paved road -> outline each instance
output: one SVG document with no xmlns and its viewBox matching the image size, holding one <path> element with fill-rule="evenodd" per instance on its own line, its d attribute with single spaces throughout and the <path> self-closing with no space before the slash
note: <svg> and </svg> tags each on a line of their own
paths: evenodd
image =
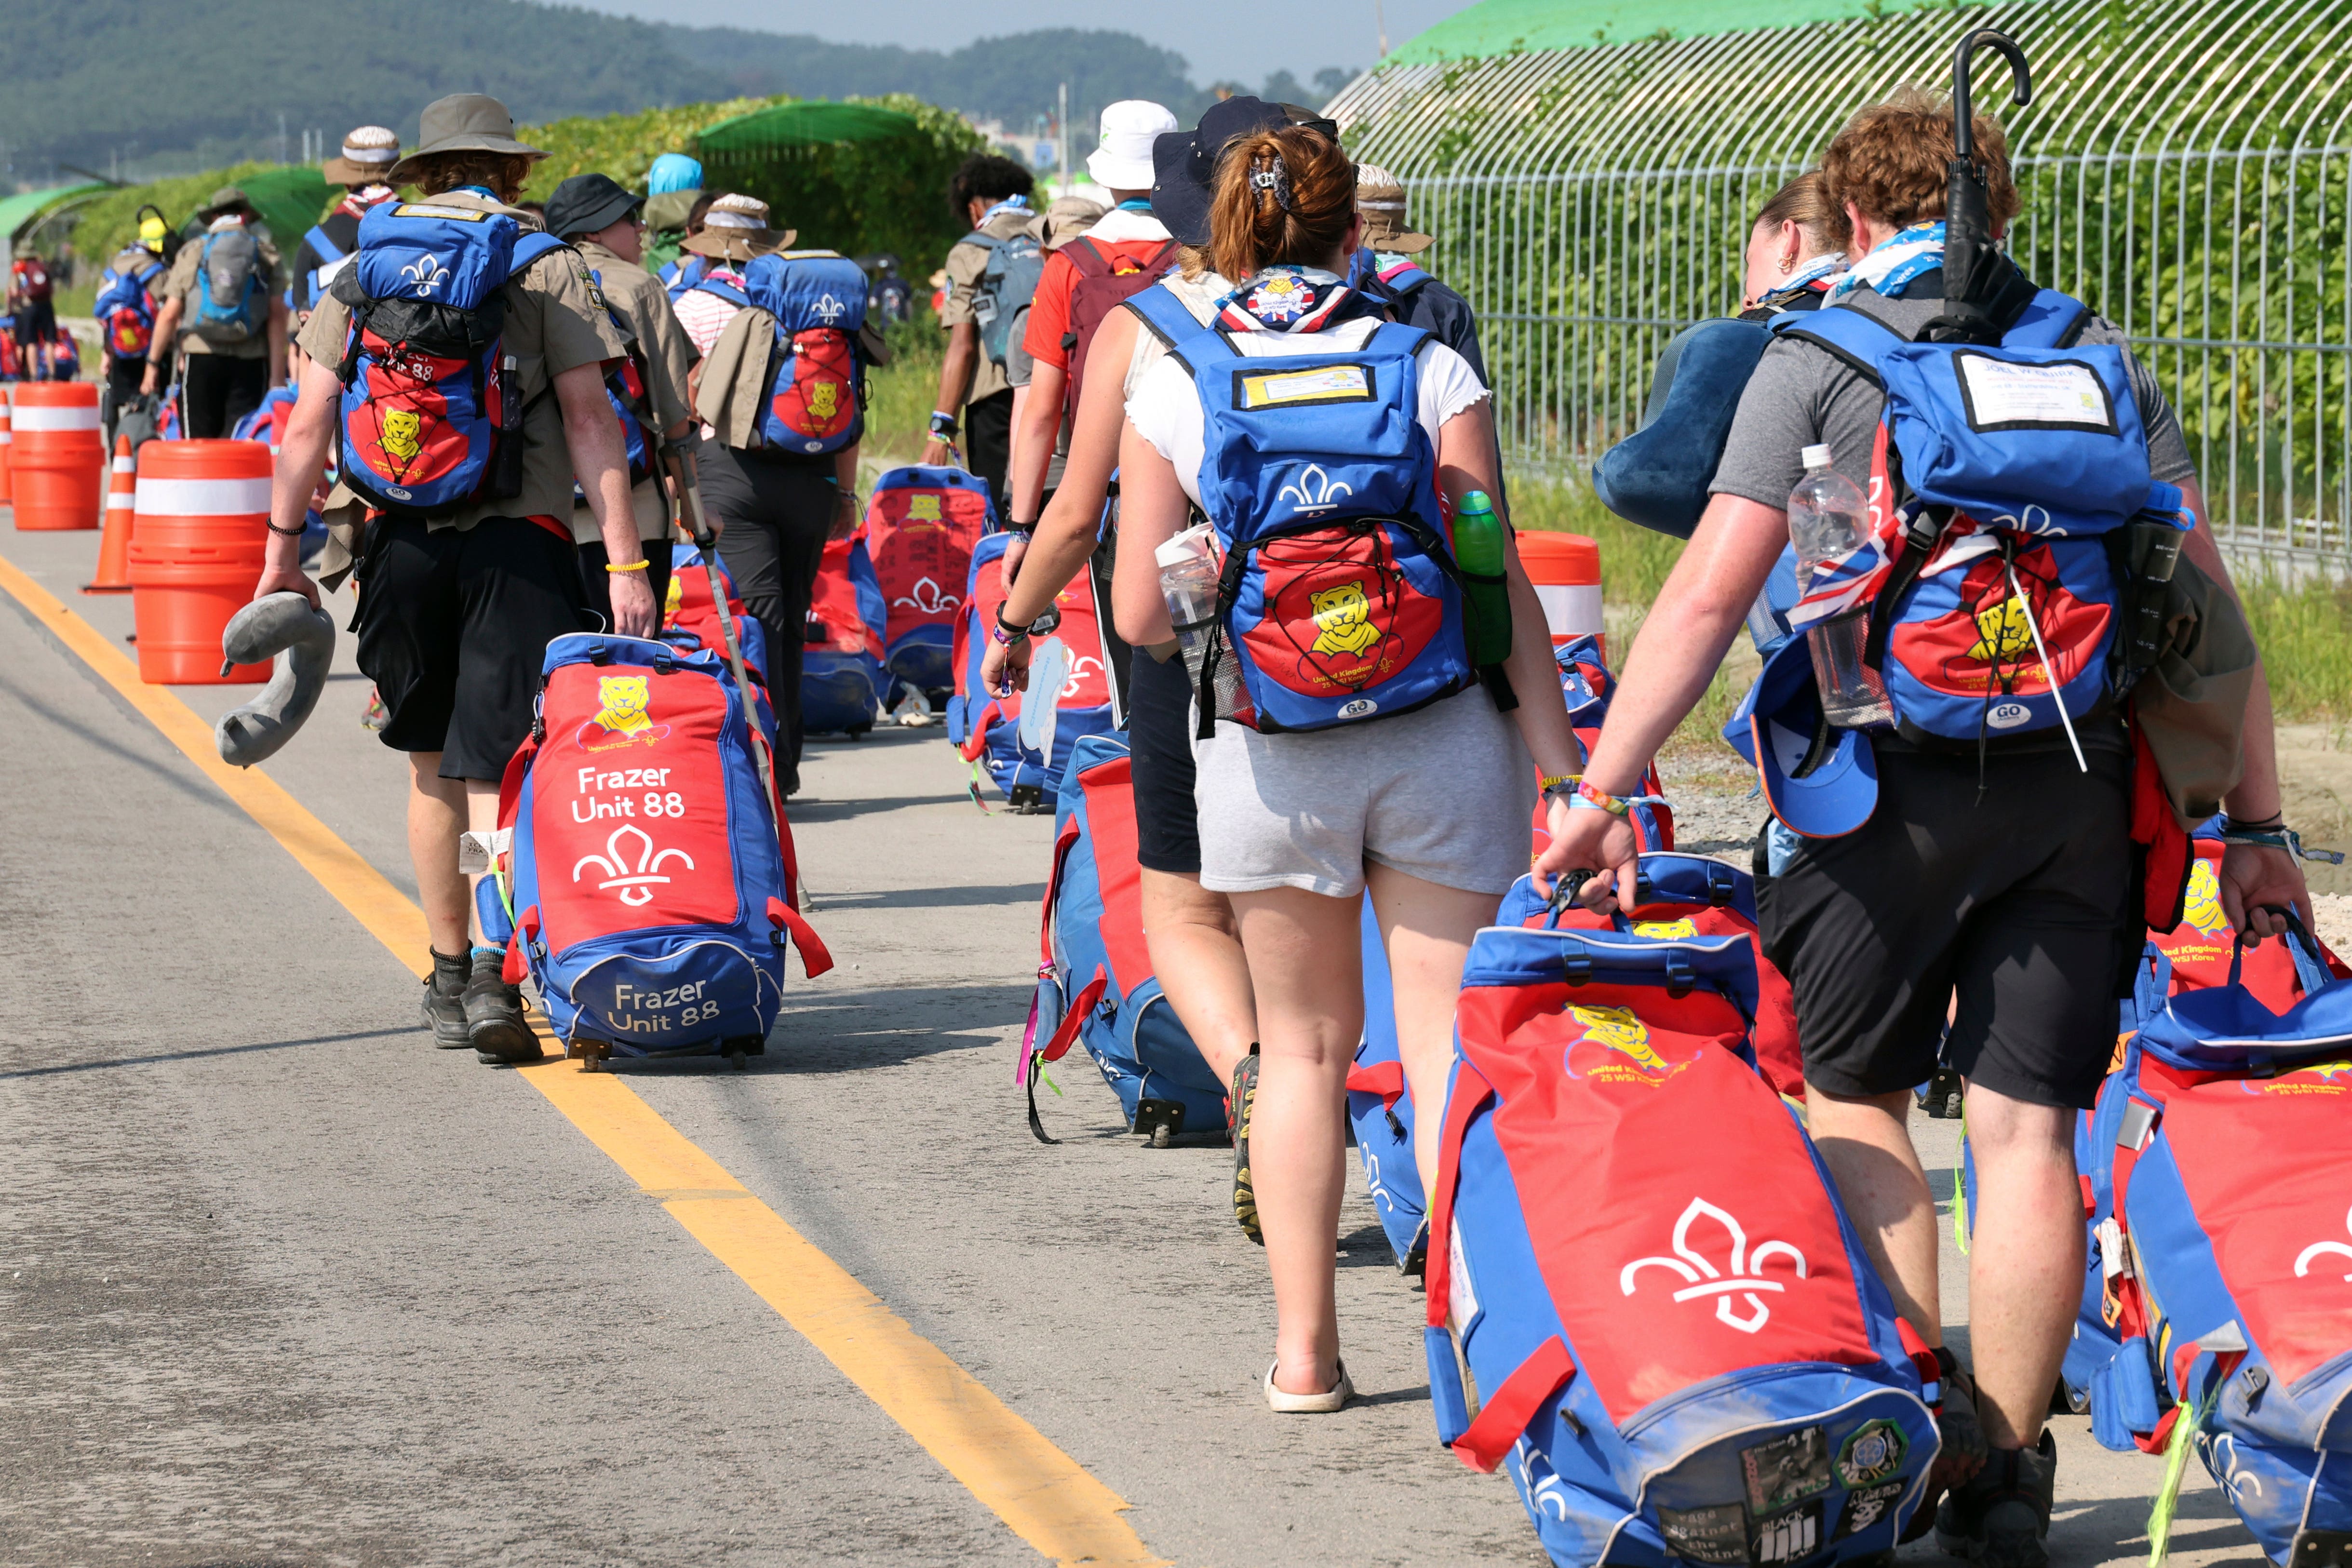
<svg viewBox="0 0 2352 1568">
<path fill-rule="evenodd" d="M 13 1563 L 1035 1563 L 1040 1556 L 519 1074 L 426 1048 L 409 969 L 84 663 L 0 597 L 0 1562 Z M 1344 1215 L 1339 1294 L 1349 1366 L 1368 1399 L 1339 1419 L 1273 1419 L 1256 1398 L 1272 1325 L 1263 1264 L 1226 1216 L 1224 1150 L 1147 1151 L 1120 1133 L 1108 1091 L 1069 1075 L 1045 1112 L 1064 1143 L 1045 1148 L 1026 1133 L 1009 1048 L 1025 1009 L 1048 822 L 973 810 L 937 731 L 815 745 L 794 826 L 836 972 L 793 986 L 771 1055 L 742 1075 L 669 1063 L 627 1079 L 650 1107 L 1116 1495 L 1153 1554 L 1188 1565 L 1540 1563 L 1508 1483 L 1467 1472 L 1433 1443 L 1413 1292 L 1394 1274 L 1360 1194 Z M 414 893 L 401 829 L 402 771 L 356 720 L 366 684 L 349 673 L 270 774 L 396 886 Z M 2067 1567 L 2137 1560 L 2155 1461 L 2104 1455 L 2067 1419 L 2057 1558 Z M 5 555 L 113 639 L 131 629 L 128 600 L 79 597 L 97 537 L 0 533 Z M 2183 1506 L 2176 1558 L 2190 1566 L 2258 1559 L 2200 1473 Z M 247 695 L 238 687 L 179 693 L 206 720 Z M 1927 1131 L 1948 1166 L 1950 1124 Z"/>
</svg>

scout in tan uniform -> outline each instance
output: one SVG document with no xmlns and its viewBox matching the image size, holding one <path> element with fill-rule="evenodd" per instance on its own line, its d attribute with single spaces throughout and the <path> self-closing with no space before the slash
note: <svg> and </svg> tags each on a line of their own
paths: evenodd
<svg viewBox="0 0 2352 1568">
<path fill-rule="evenodd" d="M 995 154 L 973 154 L 960 166 L 951 181 L 950 204 L 974 231 L 950 249 L 946 265 L 951 285 L 939 319 L 950 337 L 922 461 L 934 465 L 948 462 L 948 444 L 955 439 L 961 410 L 964 434 L 963 455 L 970 470 L 988 481 L 1000 508 L 1005 504 L 1013 400 L 1005 368 L 983 351 L 975 304 L 994 242 L 1024 236 L 1038 215 L 1028 205 L 1034 181 L 1028 172 L 1012 160 Z M 1008 309 L 1027 302 L 1023 299 L 999 302 Z"/>
<path fill-rule="evenodd" d="M 233 185 L 215 191 L 209 205 L 198 213 L 206 233 L 182 245 L 165 283 L 141 392 L 143 396 L 155 392 L 160 364 L 174 347 L 184 356 L 181 416 L 184 435 L 197 439 L 225 437 L 239 418 L 257 408 L 268 388 L 284 384 L 288 330 L 279 256 L 246 194 Z"/>
<path fill-rule="evenodd" d="M 537 1058 L 541 1050 L 522 1019 L 519 994 L 500 979 L 500 951 L 470 946 L 472 896 L 457 855 L 461 830 L 488 834 L 497 827 L 499 779 L 529 730 L 544 650 L 553 636 L 587 629 L 579 562 L 571 530 L 575 472 L 604 534 L 615 628 L 625 635 L 651 635 L 657 620 L 631 507 L 623 437 L 604 387 L 604 362 L 625 356 L 627 342 L 594 294 L 588 266 L 576 252 L 560 248 L 537 258 L 504 283 L 503 352 L 513 357 L 523 409 L 520 493 L 505 499 L 460 505 L 425 516 L 383 512 L 368 519 L 359 550 L 358 665 L 374 683 L 387 714 L 381 738 L 411 758 L 408 832 L 434 956 L 423 1011 L 441 1048 L 472 1047 L 488 1063 Z M 319 590 L 296 564 L 303 518 L 337 425 L 352 292 L 360 274 L 346 268 L 302 329 L 300 385 L 275 472 L 268 556 L 256 595 L 291 590 L 317 602 Z M 467 94 L 441 99 L 423 111 L 420 147 L 389 171 L 387 183 L 413 185 L 436 205 L 508 212 L 539 152 L 516 141 L 511 118 L 495 99 Z"/>
<path fill-rule="evenodd" d="M 671 532 L 668 497 L 659 474 L 658 443 L 698 445 L 698 429 L 691 418 L 688 376 L 697 352 L 672 309 L 667 291 L 642 266 L 643 200 L 604 173 L 573 176 L 559 184 L 547 202 L 548 230 L 573 246 L 587 265 L 600 296 L 635 340 L 636 367 L 644 381 L 641 398 L 623 397 L 644 434 L 642 471 L 633 468 L 632 504 L 649 565 L 647 580 L 656 605 L 666 602 Z M 581 553 L 590 607 L 609 619 L 604 550 L 598 521 L 583 499 L 573 509 L 571 527 Z"/>
</svg>

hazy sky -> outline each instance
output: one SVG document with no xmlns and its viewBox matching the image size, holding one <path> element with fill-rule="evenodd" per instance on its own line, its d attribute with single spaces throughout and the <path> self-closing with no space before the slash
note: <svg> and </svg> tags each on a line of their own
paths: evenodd
<svg viewBox="0 0 2352 1568">
<path fill-rule="evenodd" d="M 954 4 L 947 0 L 867 0 L 850 7 L 809 5 L 803 0 L 742 0 L 723 9 L 702 0 L 578 0 L 593 9 L 688 25 L 725 25 L 784 33 L 806 33 L 836 41 L 952 48 L 979 38 L 1055 26 L 1129 30 L 1187 57 L 1195 81 L 1227 77 L 1254 83 L 1276 68 L 1290 68 L 1304 78 L 1325 67 L 1362 68 L 1377 58 L 1375 0 L 1346 0 L 1308 9 L 1227 13 L 1196 5 L 1113 7 L 1087 0 L 1021 0 L 997 5 Z M 1469 0 L 1379 0 L 1391 46 L 1465 6 Z"/>
</svg>

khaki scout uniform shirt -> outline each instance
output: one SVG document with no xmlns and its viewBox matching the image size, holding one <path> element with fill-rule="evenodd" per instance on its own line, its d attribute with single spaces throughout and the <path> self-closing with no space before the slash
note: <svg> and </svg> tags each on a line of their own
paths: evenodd
<svg viewBox="0 0 2352 1568">
<path fill-rule="evenodd" d="M 552 392 L 552 380 L 569 370 L 622 357 L 628 347 L 592 289 L 588 263 L 569 248 L 545 254 L 505 284 L 504 352 L 514 357 L 519 394 L 523 398 L 521 488 L 513 497 L 475 504 L 428 521 L 428 529 L 467 528 L 488 517 L 533 517 L 562 528 L 572 511 L 574 477 L 559 402 Z M 297 340 L 307 354 L 331 367 L 342 361 L 350 312 L 342 301 L 329 294 L 307 320 Z M 428 198 L 435 204 L 504 212 L 530 223 L 530 216 L 473 193 L 456 191 Z M 328 503 L 331 509 L 352 503 L 352 494 L 339 486 Z"/>
<path fill-rule="evenodd" d="M 974 312 L 975 290 L 993 251 L 980 245 L 960 240 L 949 252 L 946 263 L 951 287 L 938 318 L 944 328 L 977 323 Z M 983 350 L 979 354 L 973 378 L 966 398 L 967 405 L 1012 389 L 1003 368 L 992 361 Z M 991 219 L 976 232 L 999 241 L 1029 233 L 1037 214 L 1024 208 L 1006 210 Z"/>
<path fill-rule="evenodd" d="M 698 354 L 673 310 L 666 289 L 651 274 L 593 242 L 583 241 L 577 247 L 603 297 L 626 324 L 645 361 L 655 437 L 691 417 L 687 391 L 689 370 Z M 641 541 L 654 541 L 670 537 L 670 507 L 656 459 L 656 472 L 632 488 L 632 503 Z M 581 500 L 572 513 L 572 538 L 581 545 L 602 541 L 593 511 Z"/>
<path fill-rule="evenodd" d="M 257 306 L 263 317 L 251 336 L 240 343 L 226 346 L 213 343 L 193 329 L 197 306 L 192 296 L 199 286 L 204 236 L 191 238 L 182 245 L 160 292 L 161 299 L 182 299 L 184 310 L 179 326 L 177 349 L 186 354 L 219 354 L 240 359 L 264 359 L 269 350 L 267 317 L 269 302 L 285 291 L 282 257 L 261 225 L 250 225 L 266 274 L 259 279 L 263 289 Z M 207 227 L 207 235 L 241 226 L 241 220 L 225 215 Z"/>
</svg>

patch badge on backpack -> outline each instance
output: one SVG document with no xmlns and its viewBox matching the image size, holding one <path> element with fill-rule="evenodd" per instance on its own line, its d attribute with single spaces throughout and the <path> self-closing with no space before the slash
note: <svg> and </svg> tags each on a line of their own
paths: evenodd
<svg viewBox="0 0 2352 1568">
<path fill-rule="evenodd" d="M 1417 590 L 1399 569 L 1383 528 L 1324 530 L 1270 540 L 1257 551 L 1265 601 L 1257 622 L 1242 633 L 1242 643 L 1260 670 L 1295 691 L 1316 697 L 1349 696 L 1380 684 L 1410 664 L 1437 635 L 1445 619 L 1444 602 Z"/>
</svg>

